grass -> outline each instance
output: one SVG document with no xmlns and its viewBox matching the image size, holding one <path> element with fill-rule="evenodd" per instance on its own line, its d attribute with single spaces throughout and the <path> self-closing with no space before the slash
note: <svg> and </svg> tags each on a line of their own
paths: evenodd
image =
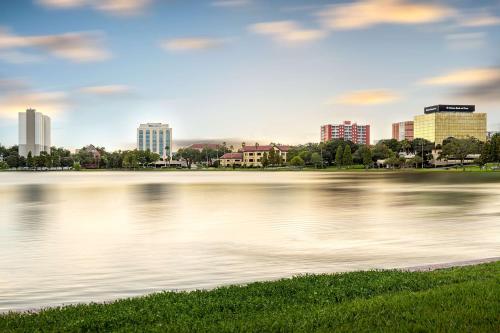
<svg viewBox="0 0 500 333">
<path fill-rule="evenodd" d="M 480 265 L 424 272 L 380 271 L 356 272 L 331 275 L 310 275 L 270 282 L 253 283 L 246 286 L 230 286 L 208 291 L 179 292 L 165 292 L 137 298 L 126 299 L 107 304 L 79 305 L 48 309 L 35 313 L 10 313 L 0 317 L 0 332 L 88 332 L 92 331 L 139 332 L 286 332 L 290 331 L 299 332 L 379 332 L 383 331 L 428 332 L 498 332 L 500 328 L 500 262 Z"/>
</svg>

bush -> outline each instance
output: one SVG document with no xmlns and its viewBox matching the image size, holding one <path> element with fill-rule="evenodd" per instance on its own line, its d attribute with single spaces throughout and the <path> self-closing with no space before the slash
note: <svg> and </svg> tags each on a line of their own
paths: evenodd
<svg viewBox="0 0 500 333">
<path fill-rule="evenodd" d="M 73 165 L 73 170 L 75 171 L 79 171 L 81 170 L 81 166 L 79 162 L 74 162 Z"/>
</svg>

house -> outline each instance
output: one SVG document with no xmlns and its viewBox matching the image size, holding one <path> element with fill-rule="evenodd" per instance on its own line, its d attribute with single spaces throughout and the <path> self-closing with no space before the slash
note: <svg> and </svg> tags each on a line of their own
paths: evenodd
<svg viewBox="0 0 500 333">
<path fill-rule="evenodd" d="M 241 166 L 243 162 L 243 153 L 239 152 L 240 153 L 227 153 L 223 155 L 220 159 L 220 165 L 223 167 Z"/>
<path fill-rule="evenodd" d="M 243 157 L 242 165 L 248 167 L 262 167 L 261 161 L 265 152 L 269 156 L 270 151 L 274 149 L 274 153 L 281 157 L 282 163 L 286 163 L 287 159 L 287 153 L 291 147 L 283 145 L 256 145 L 254 146 L 243 146 L 239 152 L 242 153 L 242 159 Z"/>
</svg>

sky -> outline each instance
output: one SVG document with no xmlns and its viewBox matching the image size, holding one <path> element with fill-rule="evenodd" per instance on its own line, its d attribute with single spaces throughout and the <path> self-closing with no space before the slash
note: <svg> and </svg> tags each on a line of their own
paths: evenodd
<svg viewBox="0 0 500 333">
<path fill-rule="evenodd" d="M 477 112 L 488 112 L 488 130 L 500 130 L 500 1 L 462 0 L 446 1 L 378 0 L 337 1 L 293 0 L 4 0 L 0 2 L 0 145 L 17 145 L 17 113 L 31 107 L 52 117 L 52 144 L 72 149 L 89 144 L 103 146 L 110 150 L 134 148 L 136 140 L 136 129 L 140 123 L 160 122 L 172 125 L 174 143 L 208 140 L 217 140 L 293 144 L 320 141 L 320 125 L 348 120 L 372 125 L 372 141 L 391 137 L 391 123 L 413 119 L 426 106 L 437 104 L 475 104 Z"/>
</svg>

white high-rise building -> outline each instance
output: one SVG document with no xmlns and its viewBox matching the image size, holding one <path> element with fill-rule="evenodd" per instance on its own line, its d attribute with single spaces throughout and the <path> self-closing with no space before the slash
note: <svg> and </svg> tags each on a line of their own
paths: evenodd
<svg viewBox="0 0 500 333">
<path fill-rule="evenodd" d="M 160 157 L 164 159 L 171 156 L 172 150 L 172 128 L 170 128 L 168 124 L 156 123 L 149 123 L 145 124 L 140 124 L 137 130 L 137 150 L 149 150 L 160 155 Z"/>
<path fill-rule="evenodd" d="M 40 152 L 44 151 L 50 154 L 51 140 L 51 119 L 47 116 L 33 109 L 27 109 L 26 112 L 20 112 L 18 116 L 19 124 L 19 156 L 27 157 L 30 151 L 33 156 L 39 156 Z"/>
</svg>

